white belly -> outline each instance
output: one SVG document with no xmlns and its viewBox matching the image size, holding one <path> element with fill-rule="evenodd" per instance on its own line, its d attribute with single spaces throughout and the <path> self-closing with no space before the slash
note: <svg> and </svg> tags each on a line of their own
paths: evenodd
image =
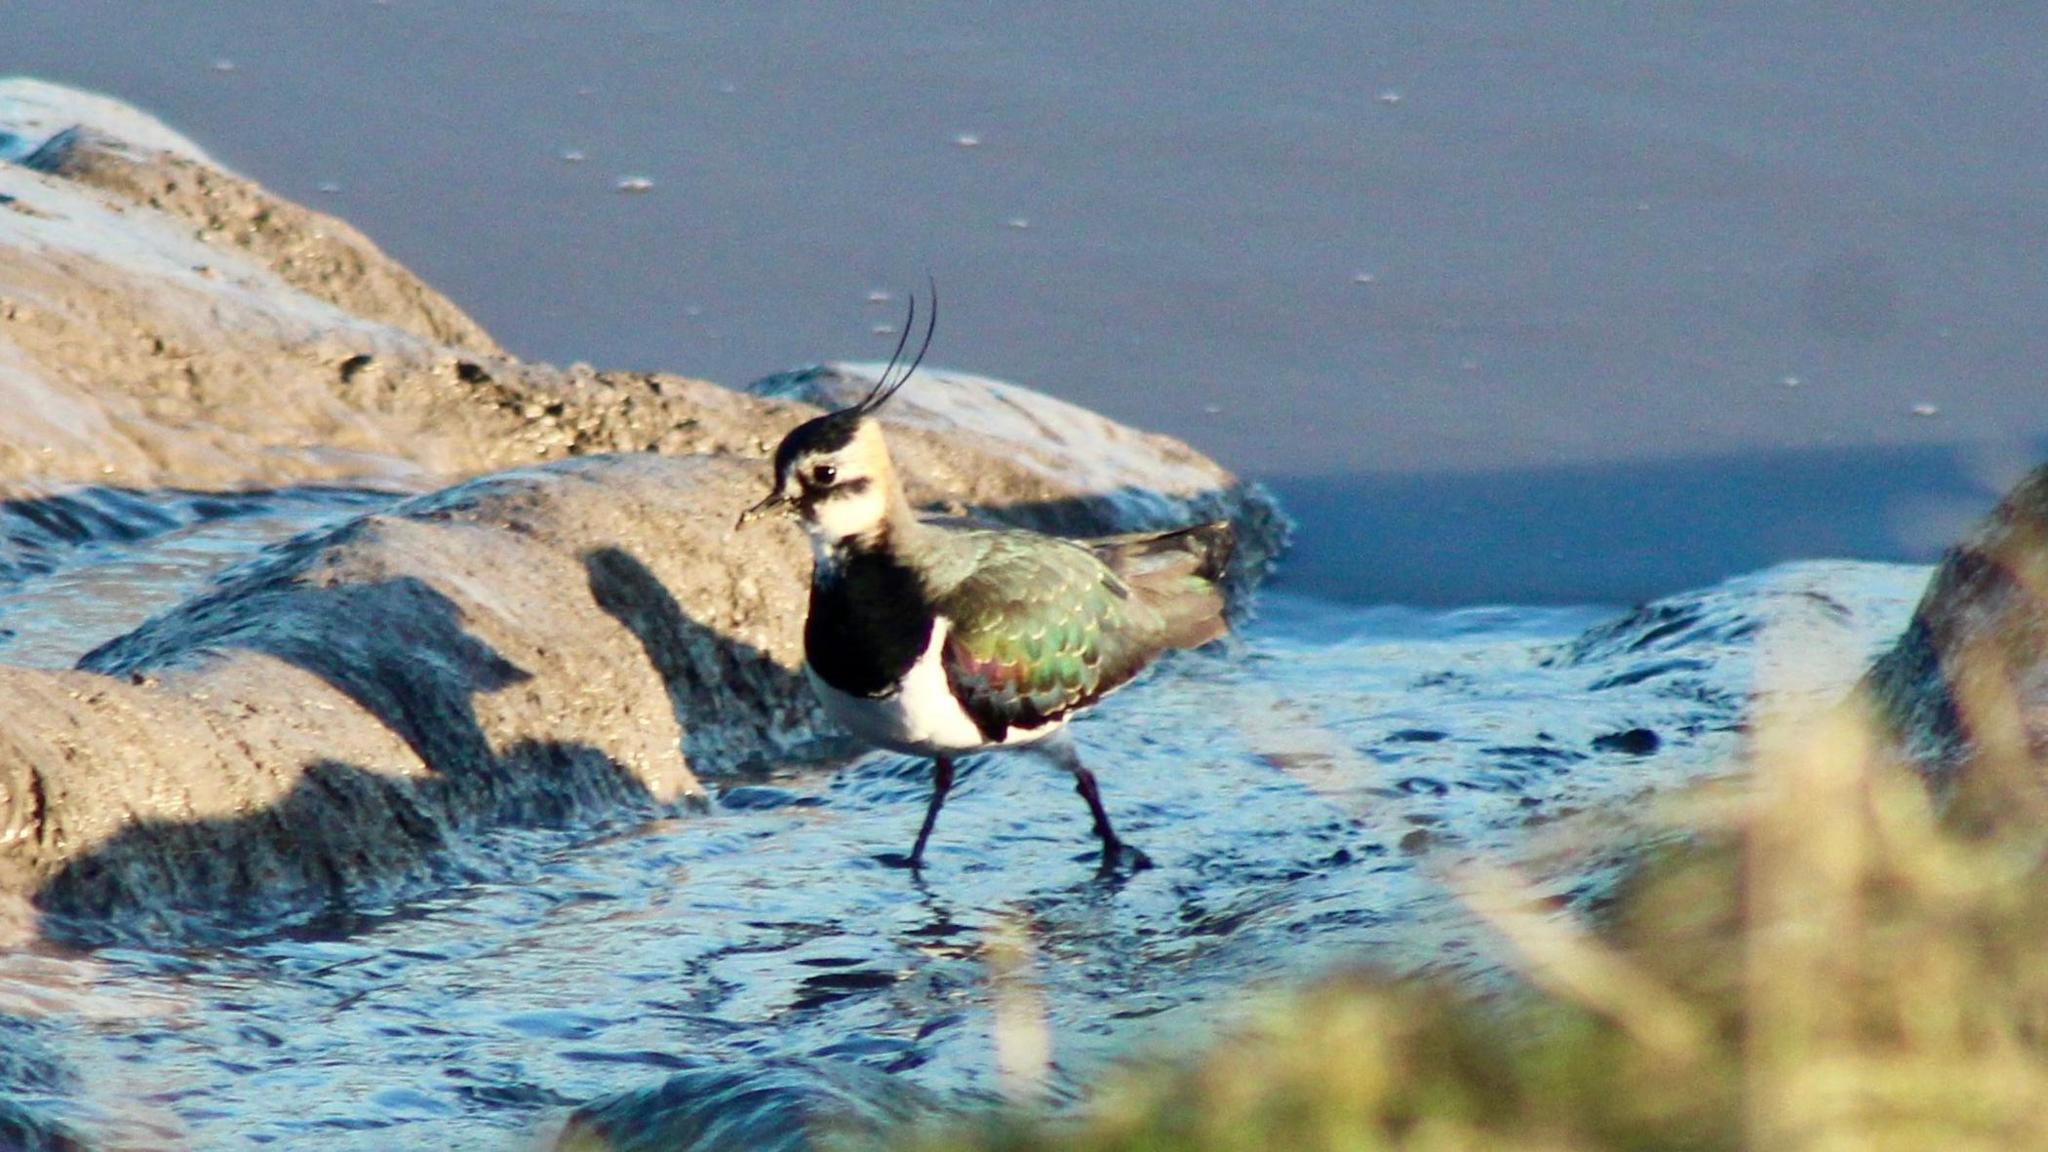
<svg viewBox="0 0 2048 1152">
<path fill-rule="evenodd" d="M 934 621 L 931 638 L 896 692 L 873 698 L 850 695 L 827 684 L 806 664 L 805 673 L 828 711 L 859 738 L 881 747 L 908 754 L 928 756 L 951 755 L 1028 744 L 1041 740 L 1064 728 L 1064 719 L 1030 729 L 1009 729 L 1002 741 L 990 742 L 953 695 L 946 681 L 941 655 L 951 623 L 941 616 Z"/>
</svg>

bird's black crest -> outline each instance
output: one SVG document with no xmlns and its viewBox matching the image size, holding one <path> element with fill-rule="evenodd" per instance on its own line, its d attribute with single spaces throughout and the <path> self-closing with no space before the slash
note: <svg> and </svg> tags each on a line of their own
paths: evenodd
<svg viewBox="0 0 2048 1152">
<path fill-rule="evenodd" d="M 928 281 L 929 306 L 925 332 L 918 350 L 907 365 L 898 373 L 917 316 L 918 304 L 914 293 L 910 294 L 906 318 L 896 350 L 870 392 L 858 403 L 813 419 L 799 426 L 784 437 L 775 454 L 775 474 L 779 483 L 786 478 L 796 461 L 807 455 L 835 452 L 847 446 L 855 436 L 861 419 L 879 409 L 903 387 L 921 364 L 933 340 L 938 311 L 935 281 Z"/>
<path fill-rule="evenodd" d="M 896 348 L 888 364 L 870 392 L 849 411 L 862 415 L 874 412 L 887 402 L 914 374 L 928 351 L 935 333 L 938 311 L 935 281 L 928 280 L 929 310 L 925 334 L 919 349 L 908 365 L 891 381 L 914 328 L 917 312 L 917 302 L 914 292 L 909 296 L 907 316 Z"/>
</svg>

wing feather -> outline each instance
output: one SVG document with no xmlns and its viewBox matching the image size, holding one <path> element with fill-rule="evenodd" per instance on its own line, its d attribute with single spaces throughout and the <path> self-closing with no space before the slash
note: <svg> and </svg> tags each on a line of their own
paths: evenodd
<svg viewBox="0 0 2048 1152">
<path fill-rule="evenodd" d="M 1151 639 L 1159 623 L 1133 598 L 1123 580 L 1094 554 L 1080 547 L 1038 536 L 991 532 L 974 534 L 978 553 L 969 573 L 935 599 L 934 610 L 952 623 L 941 658 L 950 688 L 985 736 L 999 742 L 1013 728 L 1032 729 L 1082 708 L 1133 678 L 1160 649 Z"/>
</svg>

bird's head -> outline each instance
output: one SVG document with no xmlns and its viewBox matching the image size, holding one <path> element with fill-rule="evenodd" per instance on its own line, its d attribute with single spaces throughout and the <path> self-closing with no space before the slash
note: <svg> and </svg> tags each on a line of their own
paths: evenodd
<svg viewBox="0 0 2048 1152">
<path fill-rule="evenodd" d="M 794 513 L 814 536 L 829 542 L 875 533 L 887 522 L 897 479 L 878 423 L 857 409 L 848 408 L 809 420 L 786 435 L 775 453 L 773 488 L 768 496 L 742 514 L 741 524 L 773 512 Z"/>
<path fill-rule="evenodd" d="M 776 512 L 795 514 L 818 542 L 829 543 L 874 535 L 884 529 L 902 501 L 900 485 L 878 422 L 872 417 L 912 376 L 930 345 L 937 318 L 935 289 L 922 345 L 907 367 L 897 370 L 917 313 L 914 294 L 898 348 L 873 388 L 859 403 L 806 421 L 785 436 L 775 452 L 773 486 L 768 496 L 742 513 L 739 524 Z"/>
</svg>

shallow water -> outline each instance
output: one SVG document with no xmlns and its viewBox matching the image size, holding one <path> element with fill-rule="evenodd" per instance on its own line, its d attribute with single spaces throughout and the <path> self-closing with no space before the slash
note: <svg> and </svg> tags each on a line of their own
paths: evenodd
<svg viewBox="0 0 2048 1152">
<path fill-rule="evenodd" d="M 1241 1010 L 1243 989 L 1352 961 L 1484 980 L 1499 961 L 1438 880 L 1459 859 L 1544 857 L 1544 890 L 1572 901 L 1596 892 L 1616 860 L 1589 825 L 1726 765 L 1758 682 L 1824 696 L 1840 689 L 1903 622 L 1926 571 L 1888 564 L 1814 563 L 1767 571 L 1628 615 L 1608 608 L 1364 609 L 1274 594 L 1234 646 L 1176 659 L 1077 726 L 1120 828 L 1160 866 L 1118 881 L 1097 878 L 1084 808 L 1055 770 L 1020 753 L 972 763 L 943 814 L 922 878 L 883 866 L 877 858 L 908 845 L 929 787 L 924 765 L 889 756 L 721 782 L 714 811 L 605 830 L 500 832 L 480 855 L 490 880 L 340 922 L 203 949 L 34 950 L 0 955 L 0 1096 L 117 1147 L 351 1149 L 516 1147 L 572 1105 L 701 1066 L 764 1090 L 728 1106 L 757 1109 L 851 1064 L 946 1098 L 1001 1091 L 993 1012 L 1022 1000 L 1051 1035 L 1053 1096 L 1072 1095 L 1111 1052 L 1196 1041 Z M 55 662 L 254 548 L 267 530 L 337 515 L 334 503 L 283 493 L 269 506 L 63 551 L 4 591 L 17 649 Z M 1028 980 L 1000 992 L 990 979 L 989 942 L 1008 935 L 1028 942 Z"/>
</svg>

